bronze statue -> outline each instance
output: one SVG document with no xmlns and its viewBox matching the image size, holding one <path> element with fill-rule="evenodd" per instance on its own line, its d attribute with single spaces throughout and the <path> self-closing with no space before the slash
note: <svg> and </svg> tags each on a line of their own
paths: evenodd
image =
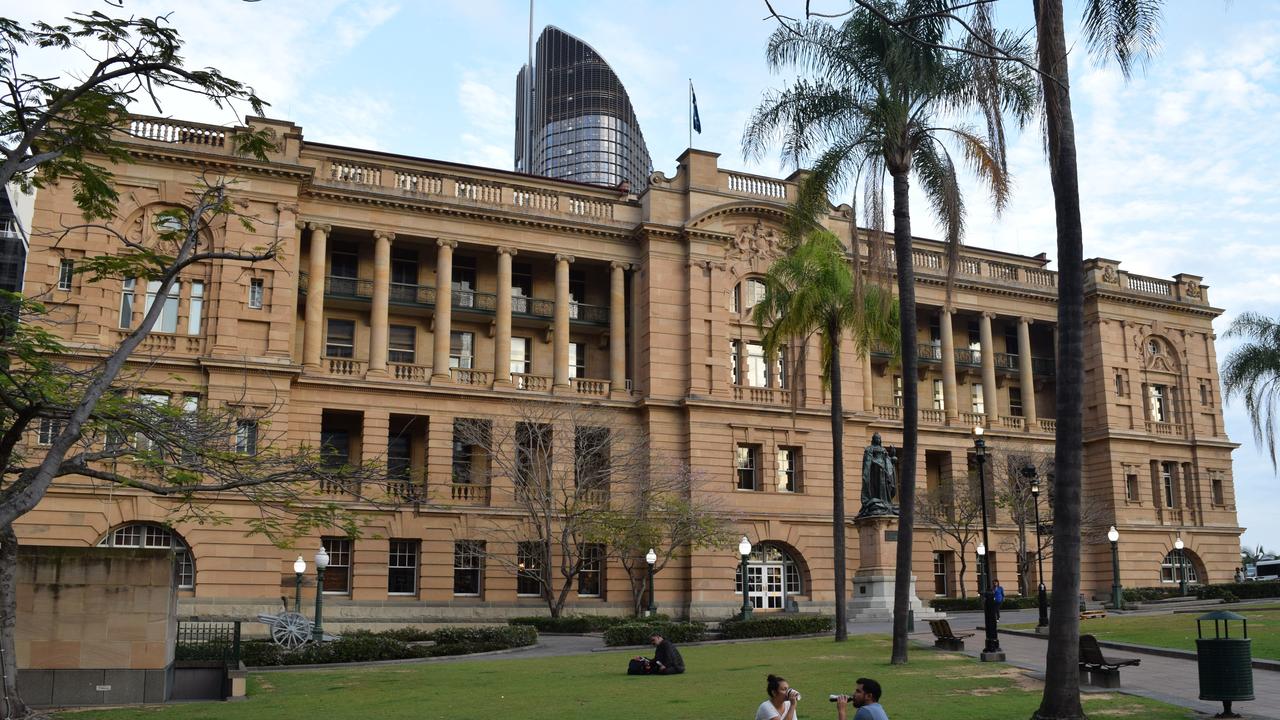
<svg viewBox="0 0 1280 720">
<path fill-rule="evenodd" d="M 862 505 L 857 517 L 884 516 L 898 516 L 898 509 L 893 502 L 896 492 L 896 460 L 889 450 L 882 446 L 881 436 L 877 433 L 872 436 L 872 444 L 865 449 L 862 467 Z"/>
</svg>

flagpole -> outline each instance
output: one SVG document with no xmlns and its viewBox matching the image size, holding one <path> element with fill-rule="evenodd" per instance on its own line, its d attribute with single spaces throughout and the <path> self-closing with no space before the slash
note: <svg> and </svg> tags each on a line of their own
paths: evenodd
<svg viewBox="0 0 1280 720">
<path fill-rule="evenodd" d="M 692 148 L 693 116 L 693 88 L 691 78 L 689 80 L 689 102 L 688 125 L 688 138 L 689 136 L 688 148 Z"/>
</svg>

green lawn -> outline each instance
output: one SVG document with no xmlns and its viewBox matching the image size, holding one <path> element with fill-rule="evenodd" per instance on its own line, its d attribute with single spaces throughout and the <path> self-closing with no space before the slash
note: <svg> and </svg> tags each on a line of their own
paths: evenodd
<svg viewBox="0 0 1280 720">
<path fill-rule="evenodd" d="M 1204 612 L 1145 615 L 1110 615 L 1106 618 L 1081 621 L 1081 633 L 1093 635 L 1099 639 L 1195 651 L 1195 641 L 1197 637 L 1196 620 Z M 1264 606 L 1239 607 L 1225 606 L 1221 607 L 1247 617 L 1249 635 L 1252 640 L 1252 654 L 1254 658 L 1280 660 L 1280 606 Z M 1213 633 L 1212 622 L 1201 623 L 1210 637 Z M 1032 629 L 1034 624 L 1010 625 L 1014 629 Z M 1233 622 L 1231 636 L 1236 637 L 1241 623 Z"/>
<path fill-rule="evenodd" d="M 153 708 L 77 712 L 60 716 L 65 720 L 148 718 L 154 720 L 249 720 L 316 720 L 348 718 L 424 720 L 470 718 L 506 720 L 562 720 L 566 718 L 695 720 L 751 717 L 764 696 L 765 675 L 772 672 L 786 676 L 805 696 L 799 709 L 801 717 L 835 717 L 826 694 L 852 690 L 856 676 L 873 676 L 885 687 L 884 703 L 891 717 L 961 719 L 1028 718 L 1040 701 L 1039 683 L 1004 665 L 981 665 L 969 657 L 915 647 L 909 666 L 889 667 L 889 641 L 883 637 L 857 637 L 839 646 L 828 640 L 809 639 L 688 647 L 682 651 L 690 672 L 680 676 L 625 676 L 627 652 L 590 654 L 546 659 L 511 659 L 404 665 L 372 669 L 255 674 L 251 679 L 249 700 L 236 703 L 192 703 Z M 1121 716 L 1129 720 L 1166 720 L 1195 717 L 1189 712 L 1141 698 L 1111 694 L 1085 697 L 1086 709 L 1093 717 Z"/>
</svg>

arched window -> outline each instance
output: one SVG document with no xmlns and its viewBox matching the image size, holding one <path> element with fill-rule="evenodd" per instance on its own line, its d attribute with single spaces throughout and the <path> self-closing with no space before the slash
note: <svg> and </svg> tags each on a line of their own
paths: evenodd
<svg viewBox="0 0 1280 720">
<path fill-rule="evenodd" d="M 1184 549 L 1181 558 L 1177 550 L 1171 550 L 1163 559 L 1161 565 L 1161 583 L 1179 583 L 1185 575 L 1188 583 L 1195 584 L 1200 582 L 1193 553 Z"/>
<path fill-rule="evenodd" d="M 161 549 L 169 549 L 175 552 L 177 586 L 181 589 L 192 589 L 194 585 L 194 562 L 189 547 L 179 535 L 161 526 L 142 523 L 136 523 L 122 526 L 110 532 L 98 543 L 98 547 Z"/>
<path fill-rule="evenodd" d="M 765 542 L 755 547 L 748 559 L 747 568 L 749 583 L 748 597 L 755 608 L 764 609 L 785 609 L 787 597 L 805 594 L 802 568 L 796 558 L 784 548 L 776 544 Z M 735 578 L 735 592 L 740 594 L 742 590 L 741 564 L 739 565 Z"/>
</svg>

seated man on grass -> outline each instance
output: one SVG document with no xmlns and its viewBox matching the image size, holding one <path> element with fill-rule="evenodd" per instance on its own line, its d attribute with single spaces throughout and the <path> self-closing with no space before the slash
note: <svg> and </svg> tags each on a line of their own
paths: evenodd
<svg viewBox="0 0 1280 720">
<path fill-rule="evenodd" d="M 685 670 L 684 662 L 681 655 L 674 645 L 660 634 L 655 633 L 650 636 L 650 641 L 656 648 L 655 656 L 652 661 L 652 673 L 657 674 L 682 674 Z"/>
</svg>

